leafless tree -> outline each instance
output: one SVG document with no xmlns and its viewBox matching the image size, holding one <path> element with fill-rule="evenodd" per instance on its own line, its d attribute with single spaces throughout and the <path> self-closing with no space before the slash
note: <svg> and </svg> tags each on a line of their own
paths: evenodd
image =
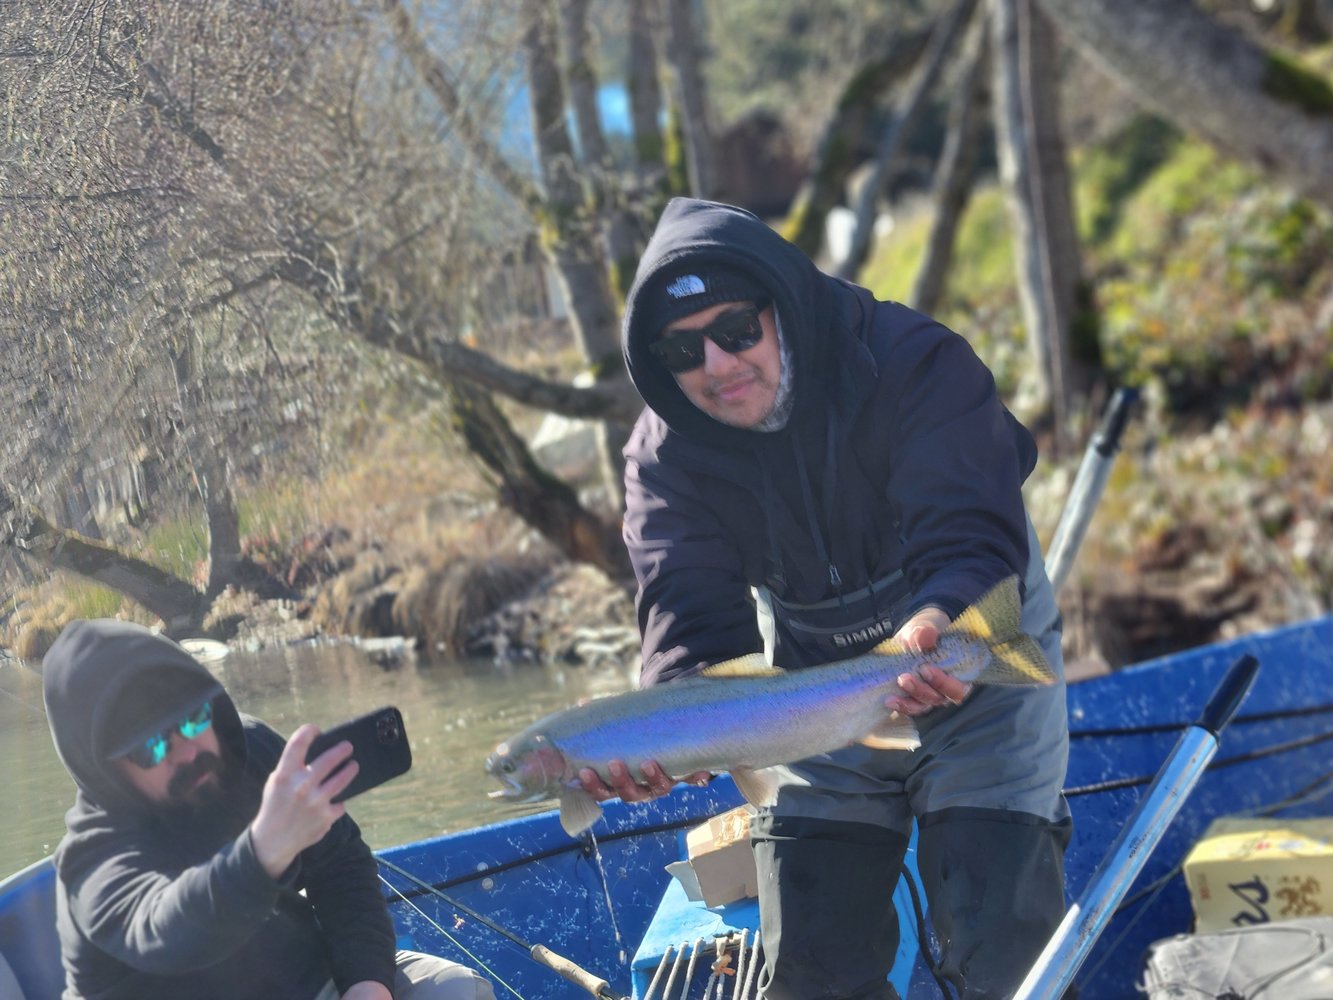
<svg viewBox="0 0 1333 1000">
<path fill-rule="evenodd" d="M 966 48 L 963 70 L 959 77 L 952 102 L 947 136 L 936 169 L 933 187 L 935 212 L 923 257 L 906 304 L 925 313 L 933 313 L 939 303 L 953 256 L 956 232 L 972 190 L 981 131 L 989 93 L 987 74 L 989 66 L 989 22 L 980 18 L 973 24 Z"/>
<path fill-rule="evenodd" d="M 669 31 L 669 57 L 677 87 L 691 194 L 707 199 L 715 195 L 717 173 L 714 135 L 703 72 L 703 37 L 698 21 L 698 6 L 694 0 L 661 0 L 666 6 Z"/>
<path fill-rule="evenodd" d="M 1034 410 L 1053 413 L 1058 444 L 1075 398 L 1087 389 L 1072 352 L 1071 335 L 1077 288 L 1082 276 L 1065 147 L 1059 127 L 1055 34 L 1046 13 L 1031 0 L 991 0 L 991 16 L 995 71 L 994 104 L 1001 177 L 1010 207 L 1020 299 L 1033 363 L 1031 371 L 1038 388 Z"/>
</svg>

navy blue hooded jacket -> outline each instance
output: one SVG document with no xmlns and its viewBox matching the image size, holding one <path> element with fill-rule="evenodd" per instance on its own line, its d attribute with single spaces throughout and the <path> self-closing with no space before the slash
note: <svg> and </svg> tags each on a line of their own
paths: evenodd
<svg viewBox="0 0 1333 1000">
<path fill-rule="evenodd" d="M 646 686 L 761 648 L 750 587 L 766 587 L 779 599 L 802 604 L 828 601 L 902 571 L 907 614 L 932 604 L 955 616 L 1000 580 L 1028 566 L 1027 529 L 1021 487 L 1037 461 L 1034 440 L 999 401 L 993 378 L 964 339 L 922 314 L 819 271 L 805 254 L 744 209 L 690 199 L 674 199 L 663 213 L 629 293 L 623 329 L 624 355 L 631 378 L 647 404 L 627 444 L 625 539 L 639 584 L 637 602 Z M 659 284 L 720 264 L 748 273 L 770 292 L 792 362 L 795 400 L 789 421 L 780 431 L 762 432 L 723 425 L 694 406 L 647 348 L 661 331 L 650 305 Z M 785 667 L 805 664 L 779 644 L 776 661 Z"/>
<path fill-rule="evenodd" d="M 343 815 L 324 838 L 301 853 L 279 882 L 269 877 L 256 857 L 248 826 L 258 810 L 263 786 L 285 744 L 276 731 L 240 713 L 205 668 L 178 645 L 135 625 L 107 620 L 73 622 L 61 634 L 43 661 L 44 695 L 55 747 L 78 787 L 76 802 L 66 815 L 67 833 L 57 849 L 57 923 L 66 975 L 65 1000 L 223 1000 L 313 997 L 331 977 L 341 990 L 362 979 L 393 985 L 397 942 L 378 883 L 376 863 L 352 819 Z M 212 710 L 220 745 L 241 772 L 226 802 L 205 812 L 170 811 L 145 802 L 106 759 L 113 726 L 107 712 L 123 691 L 159 682 L 164 670 L 197 676 L 200 691 L 216 689 Z"/>
</svg>

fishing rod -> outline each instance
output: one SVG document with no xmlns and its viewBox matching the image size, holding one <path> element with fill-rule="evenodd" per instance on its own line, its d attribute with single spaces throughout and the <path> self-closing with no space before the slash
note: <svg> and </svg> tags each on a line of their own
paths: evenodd
<svg viewBox="0 0 1333 1000">
<path fill-rule="evenodd" d="M 1046 568 L 1053 590 L 1058 593 L 1084 537 L 1107 480 L 1133 405 L 1139 396 L 1138 389 L 1122 386 L 1115 393 L 1105 412 L 1101 424 L 1089 443 L 1052 540 L 1046 561 Z"/>
<path fill-rule="evenodd" d="M 423 891 L 438 898 L 453 908 L 478 922 L 525 950 L 532 959 L 600 1000 L 631 1000 L 631 998 L 613 990 L 610 983 L 543 945 L 530 943 L 508 929 L 450 896 L 413 873 L 381 857 L 376 857 L 379 864 L 410 882 Z"/>
<path fill-rule="evenodd" d="M 1151 854 L 1218 749 L 1221 733 L 1253 685 L 1260 664 L 1254 656 L 1246 653 L 1229 668 L 1198 719 L 1181 736 L 1128 821 L 1016 993 L 1013 1000 L 1058 1000 L 1064 993 Z"/>
</svg>

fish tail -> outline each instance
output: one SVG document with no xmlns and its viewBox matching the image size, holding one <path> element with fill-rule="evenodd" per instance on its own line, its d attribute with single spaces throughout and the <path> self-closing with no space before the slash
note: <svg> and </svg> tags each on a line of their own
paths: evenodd
<svg viewBox="0 0 1333 1000">
<path fill-rule="evenodd" d="M 1057 679 L 1043 651 L 1035 639 L 1024 633 L 1009 641 L 995 644 L 990 647 L 991 659 L 976 679 L 978 683 L 996 685 L 1045 685 L 1053 683 Z"/>
<path fill-rule="evenodd" d="M 975 603 L 959 615 L 946 631 L 959 633 L 985 641 L 992 654 L 988 663 L 976 679 L 977 683 L 1001 685 L 1049 684 L 1055 682 L 1055 674 L 1037 642 L 1021 630 L 1021 604 L 1017 575 L 1012 575 L 994 586 Z"/>
</svg>

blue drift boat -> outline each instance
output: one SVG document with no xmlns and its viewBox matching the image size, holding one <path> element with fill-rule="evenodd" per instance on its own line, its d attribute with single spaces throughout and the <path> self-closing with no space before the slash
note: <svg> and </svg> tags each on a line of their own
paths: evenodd
<svg viewBox="0 0 1333 1000">
<path fill-rule="evenodd" d="M 553 811 L 396 847 L 380 852 L 386 894 L 404 946 L 433 952 L 485 969 L 495 982 L 498 997 L 738 997 L 755 995 L 757 909 L 753 899 L 713 908 L 691 901 L 664 868 L 683 857 L 685 831 L 742 801 L 732 782 L 724 776 L 705 789 L 683 788 L 645 807 L 611 803 L 602 822 L 580 840 L 568 837 Z M 1328 743 L 1333 734 L 1333 617 L 1326 617 L 1155 660 L 1070 686 L 1071 760 L 1066 789 L 1076 824 L 1067 864 L 1070 900 L 1084 892 L 1176 745 L 1235 662 L 1248 655 L 1260 662 L 1257 681 L 1176 813 L 1089 948 L 1074 978 L 1083 1000 L 1118 1000 L 1134 996 L 1148 944 L 1191 929 L 1192 909 L 1181 874 L 1181 862 L 1211 820 L 1223 816 L 1310 817 L 1325 812 L 1333 780 Z M 54 925 L 54 872 L 49 860 L 34 865 L 0 883 L 0 1000 L 54 1000 L 63 988 Z M 902 996 L 915 1000 L 940 995 L 917 939 L 920 917 L 911 865 L 896 893 L 904 939 L 892 977 Z M 1279 919 L 1285 915 L 1251 902 L 1250 920 Z"/>
</svg>

